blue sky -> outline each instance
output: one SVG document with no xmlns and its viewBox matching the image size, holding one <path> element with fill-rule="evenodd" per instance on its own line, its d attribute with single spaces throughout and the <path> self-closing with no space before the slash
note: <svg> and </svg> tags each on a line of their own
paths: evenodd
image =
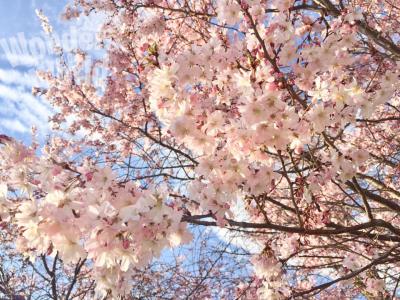
<svg viewBox="0 0 400 300">
<path fill-rule="evenodd" d="M 24 140 L 29 139 L 30 133 L 30 127 L 33 125 L 37 126 L 42 136 L 46 135 L 48 117 L 51 113 L 51 109 L 44 100 L 36 98 L 31 95 L 32 86 L 38 85 L 39 83 L 35 76 L 35 72 L 38 66 L 35 57 L 26 54 L 32 54 L 32 51 L 23 51 L 19 53 L 12 46 L 13 39 L 17 41 L 17 45 L 21 46 L 24 40 L 28 42 L 33 38 L 45 40 L 41 25 L 35 13 L 35 9 L 40 8 L 49 17 L 56 28 L 61 28 L 58 16 L 67 1 L 61 0 L 0 0 L 0 10 L 1 14 L 0 21 L 0 132 Z"/>
<path fill-rule="evenodd" d="M 38 8 L 43 9 L 46 15 L 53 17 L 57 16 L 58 12 L 60 12 L 67 2 L 67 0 L 0 0 L 0 10 L 1 14 L 0 23 L 0 33 L 1 37 L 9 37 L 13 36 L 19 32 L 24 32 L 27 34 L 39 34 L 41 30 L 40 24 L 35 14 L 35 9 Z"/>
<path fill-rule="evenodd" d="M 31 96 L 32 86 L 42 85 L 36 77 L 36 70 L 54 70 L 54 59 L 48 37 L 44 34 L 39 20 L 34 9 L 41 9 L 49 19 L 55 34 L 59 36 L 61 41 L 78 41 L 83 31 L 91 32 L 93 38 L 100 19 L 86 18 L 73 22 L 61 21 L 60 15 L 68 0 L 0 0 L 0 120 L 0 134 L 6 134 L 29 142 L 30 136 L 30 129 L 32 125 L 36 126 L 42 141 L 49 132 L 49 128 L 47 122 L 48 118 L 52 113 L 52 109 L 45 99 Z M 67 39 L 77 33 L 76 38 Z M 62 43 L 63 46 L 68 43 Z"/>
</svg>

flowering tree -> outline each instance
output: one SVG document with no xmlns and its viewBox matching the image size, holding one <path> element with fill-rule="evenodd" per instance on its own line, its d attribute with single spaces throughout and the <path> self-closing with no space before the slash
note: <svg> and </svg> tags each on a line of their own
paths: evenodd
<svg viewBox="0 0 400 300">
<path fill-rule="evenodd" d="M 253 279 L 243 281 L 235 297 L 245 299 L 350 299 L 361 295 L 375 299 L 394 299 L 400 280 L 400 227 L 399 156 L 400 100 L 398 94 L 398 62 L 400 58 L 400 8 L 395 0 L 237 0 L 192 1 L 162 0 L 77 0 L 62 14 L 66 20 L 101 12 L 107 16 L 99 36 L 99 43 L 104 49 L 104 57 L 94 62 L 86 80 L 81 79 L 87 53 L 77 49 L 75 62 L 66 64 L 62 49 L 57 48 L 63 73 L 57 75 L 44 72 L 38 74 L 49 83 L 47 89 L 35 88 L 34 92 L 45 96 L 58 111 L 51 120 L 55 133 L 40 152 L 36 142 L 27 147 L 5 135 L 1 137 L 1 218 L 16 243 L 16 250 L 31 259 L 49 255 L 69 266 L 83 263 L 99 297 L 124 297 L 131 292 L 136 277 L 167 249 L 191 242 L 194 236 L 187 224 L 223 228 L 240 233 L 245 243 L 259 246 L 260 251 L 252 256 Z M 108 72 L 100 85 L 94 81 L 96 66 Z M 52 30 L 45 16 L 39 15 L 47 32 Z M 195 299 L 205 298 L 195 291 L 184 296 Z"/>
<path fill-rule="evenodd" d="M 152 262 L 143 268 L 133 270 L 129 289 L 122 299 L 173 299 L 178 295 L 182 298 L 201 297 L 206 298 L 211 297 L 215 298 L 223 296 L 231 299 L 238 293 L 242 293 L 248 289 L 250 284 L 254 279 L 249 276 L 250 269 L 245 265 L 248 261 L 249 253 L 244 250 L 225 241 L 218 241 L 213 233 L 206 230 L 195 230 L 196 238 L 189 246 L 180 247 L 168 252 L 168 256 Z M 79 260 L 75 263 L 64 263 L 57 254 L 46 253 L 41 255 L 34 261 L 27 259 L 16 250 L 12 238 L 3 234 L 0 258 L 0 299 L 9 300 L 48 299 L 95 299 L 96 292 L 95 288 L 96 283 L 91 276 L 91 268 L 88 264 L 86 259 Z"/>
</svg>

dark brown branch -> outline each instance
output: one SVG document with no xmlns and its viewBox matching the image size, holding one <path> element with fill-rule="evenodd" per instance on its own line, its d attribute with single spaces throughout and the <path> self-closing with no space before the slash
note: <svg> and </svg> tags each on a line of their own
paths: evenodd
<svg viewBox="0 0 400 300">
<path fill-rule="evenodd" d="M 364 204 L 365 210 L 367 213 L 369 220 L 373 220 L 373 216 L 370 205 L 369 204 L 366 196 L 364 192 L 358 183 L 355 177 L 353 177 L 352 180 L 353 183 L 355 188 L 362 199 Z"/>
<path fill-rule="evenodd" d="M 86 261 L 86 259 L 83 259 L 82 262 L 80 258 L 79 260 L 75 267 L 73 278 L 69 287 L 66 295 L 65 300 L 69 300 L 73 289 L 76 283 L 80 272 L 82 268 Z"/>
<path fill-rule="evenodd" d="M 292 297 L 294 298 L 306 295 L 317 291 L 317 293 L 320 291 L 330 287 L 331 286 L 341 281 L 350 279 L 371 268 L 372 266 L 384 263 L 386 262 L 392 251 L 399 247 L 399 245 L 393 246 L 390 250 L 380 257 L 372 261 L 368 264 L 362 268 L 352 272 L 346 275 L 331 281 L 314 287 L 308 290 L 297 293 L 295 293 Z"/>
<path fill-rule="evenodd" d="M 357 26 L 359 32 L 363 34 L 371 39 L 378 45 L 387 51 L 394 56 L 399 59 L 400 57 L 400 47 L 398 46 L 388 39 L 382 36 L 382 34 L 376 30 L 370 27 L 364 20 L 359 20 L 355 22 Z M 326 13 L 335 17 L 339 17 L 341 15 L 341 11 L 334 5 L 328 0 L 314 0 L 314 2 L 320 5 L 326 9 Z"/>
<path fill-rule="evenodd" d="M 355 233 L 361 230 L 368 229 L 376 227 L 386 228 L 387 229 L 396 235 L 400 236 L 400 230 L 384 220 L 376 219 L 368 222 L 347 227 L 339 227 L 335 229 L 326 229 L 322 228 L 314 229 L 309 229 L 297 227 L 286 226 L 274 224 L 260 223 L 253 223 L 236 221 L 229 219 L 225 219 L 230 226 L 243 228 L 262 229 L 270 229 L 282 232 L 305 234 L 306 235 L 322 235 L 320 236 L 338 235 L 348 233 Z M 209 221 L 199 220 L 199 216 L 190 216 L 186 215 L 182 217 L 182 222 L 206 226 L 218 226 L 216 221 Z"/>
<path fill-rule="evenodd" d="M 400 213 L 400 205 L 399 205 L 395 202 L 389 199 L 387 199 L 379 195 L 373 193 L 365 189 L 362 189 L 361 187 L 362 192 L 364 193 L 366 197 L 389 208 L 398 213 Z M 346 185 L 350 188 L 355 192 L 357 192 L 357 189 L 351 181 L 346 181 Z"/>
</svg>

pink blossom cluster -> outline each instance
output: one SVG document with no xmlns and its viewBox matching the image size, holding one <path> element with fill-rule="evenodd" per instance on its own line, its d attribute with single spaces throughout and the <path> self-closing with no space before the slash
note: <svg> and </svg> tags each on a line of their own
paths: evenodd
<svg viewBox="0 0 400 300">
<path fill-rule="evenodd" d="M 61 77 L 43 71 L 39 75 L 48 82 L 49 88 L 39 90 L 59 112 L 50 119 L 55 130 L 68 136 L 54 134 L 41 157 L 15 141 L 3 139 L 1 171 L 3 175 L 1 215 L 15 223 L 20 233 L 18 247 L 31 258 L 40 253 L 58 253 L 66 263 L 87 256 L 93 261 L 93 275 L 100 293 L 116 295 L 127 293 L 132 267 L 144 267 L 165 248 L 189 242 L 192 236 L 186 229 L 187 223 L 205 226 L 218 226 L 241 232 L 242 238 L 259 246 L 253 258 L 254 278 L 240 293 L 261 299 L 281 299 L 309 297 L 350 299 L 361 294 L 383 300 L 392 291 L 396 295 L 399 266 L 400 219 L 399 164 L 400 151 L 399 78 L 400 46 L 398 42 L 400 10 L 393 1 L 352 1 L 224 0 L 210 1 L 122 0 L 80 1 L 65 9 L 64 18 L 70 19 L 96 12 L 103 12 L 108 17 L 97 38 L 106 55 L 92 65 L 108 71 L 101 85 L 79 79 L 79 71 L 87 54 L 79 50 L 75 66 L 69 67 L 60 59 L 65 72 Z M 15 191 L 13 199 L 3 196 Z M 321 276 L 330 281 L 321 285 Z"/>
<path fill-rule="evenodd" d="M 159 257 L 163 248 L 176 246 L 190 241 L 192 237 L 185 224 L 180 222 L 182 215 L 175 201 L 168 200 L 168 189 L 162 186 L 150 187 L 145 190 L 130 181 L 123 183 L 118 181 L 118 174 L 109 167 L 83 165 L 74 169 L 45 157 L 34 156 L 34 149 L 30 149 L 15 141 L 5 141 L 5 145 L 0 151 L 2 178 L 8 182 L 1 185 L 1 210 L 2 220 L 13 222 L 21 234 L 16 243 L 17 249 L 34 261 L 36 256 L 43 254 L 58 255 L 65 264 L 76 263 L 81 259 L 90 258 L 93 263 L 93 277 L 97 279 L 97 293 L 105 295 L 110 289 L 115 297 L 124 291 L 128 292 L 130 281 L 134 268 L 146 266 L 155 257 Z M 7 196 L 11 191 L 18 194 L 18 201 Z"/>
</svg>

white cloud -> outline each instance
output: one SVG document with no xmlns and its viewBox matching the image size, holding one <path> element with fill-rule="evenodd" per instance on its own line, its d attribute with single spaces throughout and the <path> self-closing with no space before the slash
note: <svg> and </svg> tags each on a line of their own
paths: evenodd
<svg viewBox="0 0 400 300">
<path fill-rule="evenodd" d="M 0 97 L 11 100 L 16 103 L 25 106 L 34 112 L 37 116 L 41 117 L 45 116 L 46 117 L 51 114 L 49 105 L 43 102 L 38 98 L 31 95 L 31 94 L 20 87 L 16 87 L 16 88 L 5 85 L 0 84 Z"/>
<path fill-rule="evenodd" d="M 235 246 L 240 247 L 249 252 L 254 254 L 259 253 L 263 250 L 263 245 L 262 245 L 254 239 L 249 238 L 249 234 L 244 234 L 239 232 L 230 230 L 225 228 L 215 227 L 213 229 L 220 239 L 227 242 L 231 242 Z M 233 219 L 239 221 L 251 221 L 249 215 L 244 206 L 242 199 L 238 198 L 232 207 L 231 205 L 231 211 L 233 215 Z"/>
<path fill-rule="evenodd" d="M 26 133 L 30 131 L 30 128 L 20 122 L 19 120 L 15 119 L 0 119 L 0 127 L 7 130 L 8 131 L 20 133 Z"/>
<path fill-rule="evenodd" d="M 17 85 L 24 86 L 30 89 L 34 86 L 38 86 L 40 83 L 40 81 L 36 75 L 31 72 L 20 72 L 16 70 L 10 69 L 0 69 L 0 82 L 11 85 Z"/>
<path fill-rule="evenodd" d="M 48 117 L 52 114 L 49 106 L 41 101 L 40 98 L 33 97 L 30 93 L 29 94 L 23 86 L 15 86 L 11 87 L 0 83 L 0 102 L 2 109 L 0 112 L 0 122 L 4 119 L 6 120 L 4 124 L 1 122 L 0 124 L 4 129 L 11 130 L 12 126 L 11 125 L 10 120 L 15 120 L 15 129 L 14 131 L 22 133 L 28 132 L 33 125 L 39 129 L 39 134 L 43 135 L 47 134 L 49 130 L 48 121 Z"/>
<path fill-rule="evenodd" d="M 40 131 L 39 134 L 46 134 L 49 130 L 47 122 L 47 118 L 39 118 L 28 109 L 26 107 L 17 105 L 13 102 L 9 100 L 5 99 L 1 99 L 2 110 L 0 112 L 0 122 L 3 118 L 8 119 L 13 118 L 13 120 L 17 120 L 27 128 L 31 128 L 34 124 Z"/>
<path fill-rule="evenodd" d="M 37 66 L 38 62 L 38 60 L 33 56 L 26 54 L 17 54 L 7 53 L 9 54 L 4 54 L 0 55 L 0 59 L 4 61 L 7 61 L 10 65 L 14 67 L 17 66 Z"/>
<path fill-rule="evenodd" d="M 82 18 L 68 22 L 61 22 L 59 16 L 67 0 L 63 0 L 56 5 L 50 0 L 30 0 L 25 7 L 32 24 L 24 26 L 20 32 L 8 37 L 0 38 L 0 131 L 7 130 L 22 134 L 24 140 L 29 131 L 32 125 L 37 126 L 39 135 L 43 136 L 49 133 L 50 129 L 48 119 L 55 111 L 44 98 L 35 97 L 31 95 L 31 87 L 47 85 L 37 78 L 35 72 L 36 68 L 57 74 L 59 70 L 53 50 L 53 46 L 49 39 L 44 36 L 39 26 L 39 22 L 33 12 L 37 8 L 42 8 L 50 20 L 51 24 L 55 28 L 54 37 L 66 51 L 75 45 L 88 51 L 89 56 L 95 56 L 105 50 L 98 49 L 96 34 L 106 18 L 107 14 L 92 14 L 88 17 Z"/>
</svg>

